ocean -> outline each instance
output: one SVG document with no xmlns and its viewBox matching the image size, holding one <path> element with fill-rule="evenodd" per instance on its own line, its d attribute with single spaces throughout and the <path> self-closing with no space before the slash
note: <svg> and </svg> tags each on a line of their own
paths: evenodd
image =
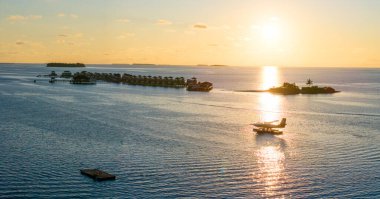
<svg viewBox="0 0 380 199">
<path fill-rule="evenodd" d="M 0 198 L 182 198 L 370 198 L 380 198 L 380 69 L 344 68 L 292 68 L 270 67 L 223 67 L 141 66 L 89 65 L 85 68 L 48 68 L 40 64 L 0 64 Z M 48 74 L 52 69 L 61 74 L 64 70 L 116 73 L 127 73 L 138 75 L 182 76 L 186 78 L 196 77 L 201 81 L 211 81 L 215 88 L 209 93 L 189 92 L 184 89 L 135 86 L 100 82 L 95 85 L 72 85 L 68 83 L 48 83 L 47 79 L 35 77 L 40 74 Z M 324 95 L 274 95 L 267 93 L 235 92 L 239 90 L 264 89 L 279 85 L 285 81 L 303 86 L 308 78 L 312 79 L 315 85 L 330 86 L 342 92 Z M 259 135 L 252 131 L 251 123 L 278 119 L 287 118 L 287 125 L 282 135 Z M 80 174 L 79 169 L 97 168 L 116 175 L 116 181 L 97 182 Z"/>
</svg>

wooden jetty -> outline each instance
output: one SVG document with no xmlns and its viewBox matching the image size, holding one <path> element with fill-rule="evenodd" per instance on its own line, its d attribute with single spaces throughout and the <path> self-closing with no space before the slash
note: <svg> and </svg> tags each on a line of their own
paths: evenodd
<svg viewBox="0 0 380 199">
<path fill-rule="evenodd" d="M 83 169 L 79 171 L 81 172 L 81 174 L 85 175 L 94 179 L 95 180 L 99 181 L 110 180 L 115 180 L 116 178 L 116 176 L 100 170 L 96 169 Z"/>
</svg>

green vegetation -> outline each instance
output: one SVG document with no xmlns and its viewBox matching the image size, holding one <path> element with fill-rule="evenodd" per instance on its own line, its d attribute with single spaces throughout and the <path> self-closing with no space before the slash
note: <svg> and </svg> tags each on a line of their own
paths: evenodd
<svg viewBox="0 0 380 199">
<path fill-rule="evenodd" d="M 288 95 L 299 94 L 300 92 L 300 88 L 294 83 L 292 83 L 284 82 L 282 86 L 280 87 L 274 87 L 269 89 L 269 92 L 274 93 Z"/>
<path fill-rule="evenodd" d="M 47 67 L 84 67 L 86 66 L 82 63 L 49 63 L 48 62 Z"/>
<path fill-rule="evenodd" d="M 335 88 L 329 87 L 324 87 L 313 86 L 309 87 L 302 87 L 301 92 L 303 94 L 329 94 L 339 92 L 334 89 Z"/>
<path fill-rule="evenodd" d="M 340 91 L 336 91 L 334 88 L 330 87 L 325 87 L 311 86 L 313 83 L 314 82 L 310 79 L 308 79 L 306 83 L 308 86 L 306 87 L 302 87 L 301 89 L 294 83 L 292 83 L 284 82 L 282 86 L 280 87 L 274 87 L 269 89 L 268 91 L 272 93 L 287 95 L 302 94 L 329 94 L 338 92 Z"/>
<path fill-rule="evenodd" d="M 310 86 L 314 83 L 313 82 L 310 78 L 306 80 L 308 81 L 305 83 L 309 86 Z"/>
</svg>

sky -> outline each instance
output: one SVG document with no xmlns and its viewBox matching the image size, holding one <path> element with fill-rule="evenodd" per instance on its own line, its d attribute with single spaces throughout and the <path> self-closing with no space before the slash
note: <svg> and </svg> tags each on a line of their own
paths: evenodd
<svg viewBox="0 0 380 199">
<path fill-rule="evenodd" d="M 380 67 L 380 0 L 134 0 L 0 0 L 0 62 L 35 63 L 58 62 L 76 62 L 105 64 L 144 63 L 179 65 L 195 65 L 199 64 L 245 66 L 263 66 L 338 67 Z"/>
</svg>

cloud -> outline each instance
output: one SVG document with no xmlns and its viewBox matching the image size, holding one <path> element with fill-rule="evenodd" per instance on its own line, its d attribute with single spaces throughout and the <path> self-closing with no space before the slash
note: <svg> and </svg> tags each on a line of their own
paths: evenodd
<svg viewBox="0 0 380 199">
<path fill-rule="evenodd" d="M 68 41 L 64 39 L 57 39 L 55 42 L 58 44 L 66 45 L 70 45 L 71 46 L 76 45 L 76 43 L 72 41 Z"/>
<path fill-rule="evenodd" d="M 74 39 L 75 38 L 79 38 L 83 37 L 83 33 L 75 33 L 77 34 L 73 34 Z"/>
<path fill-rule="evenodd" d="M 70 13 L 59 13 L 58 12 L 57 17 L 63 18 L 68 17 L 74 19 L 78 18 L 78 15 L 72 13 L 68 14 Z"/>
<path fill-rule="evenodd" d="M 195 24 L 194 23 L 193 28 L 198 29 L 206 29 L 209 27 L 207 25 L 198 23 L 199 24 Z"/>
<path fill-rule="evenodd" d="M 42 16 L 40 15 L 31 15 L 27 16 L 19 15 L 10 15 L 12 16 L 8 16 L 7 19 L 8 21 L 13 22 L 19 22 L 31 20 L 37 20 L 42 18 Z"/>
<path fill-rule="evenodd" d="M 173 23 L 171 21 L 163 19 L 158 19 L 160 20 L 157 20 L 155 24 L 158 25 L 170 25 Z"/>
<path fill-rule="evenodd" d="M 15 22 L 19 21 L 23 21 L 27 20 L 27 17 L 19 15 L 11 15 L 13 16 L 8 16 L 7 19 L 9 21 Z"/>
<path fill-rule="evenodd" d="M 118 36 L 117 35 L 117 39 L 126 39 L 128 37 L 133 37 L 136 35 L 133 33 L 126 33 L 122 34 Z"/>
<path fill-rule="evenodd" d="M 58 44 L 64 46 L 81 46 L 88 45 L 90 40 L 91 41 L 92 41 L 90 37 L 89 39 L 86 35 L 80 32 L 75 33 L 62 32 L 64 33 L 57 34 L 55 37 L 55 44 Z"/>
<path fill-rule="evenodd" d="M 20 47 L 24 46 L 32 49 L 33 48 L 38 48 L 40 49 L 45 47 L 44 44 L 36 41 L 20 40 L 18 40 L 14 42 L 14 46 L 15 45 L 19 47 Z"/>
<path fill-rule="evenodd" d="M 22 41 L 16 41 L 15 44 L 18 45 L 24 45 L 26 43 Z"/>
<path fill-rule="evenodd" d="M 77 17 L 78 19 L 78 15 L 74 14 L 73 14 L 68 15 L 72 18 L 76 19 Z"/>
<path fill-rule="evenodd" d="M 174 33 L 178 31 L 174 29 L 173 29 L 166 29 L 165 32 L 172 33 Z"/>
<path fill-rule="evenodd" d="M 117 19 L 116 22 L 123 23 L 128 23 L 131 21 L 128 19 Z"/>
<path fill-rule="evenodd" d="M 35 20 L 40 19 L 43 17 L 40 15 L 32 15 L 28 17 L 30 18 L 29 19 Z"/>
<path fill-rule="evenodd" d="M 78 32 L 80 33 L 66 34 L 61 34 L 57 35 L 57 37 L 62 38 L 82 38 L 83 37 L 83 33 L 82 33 Z"/>
</svg>

